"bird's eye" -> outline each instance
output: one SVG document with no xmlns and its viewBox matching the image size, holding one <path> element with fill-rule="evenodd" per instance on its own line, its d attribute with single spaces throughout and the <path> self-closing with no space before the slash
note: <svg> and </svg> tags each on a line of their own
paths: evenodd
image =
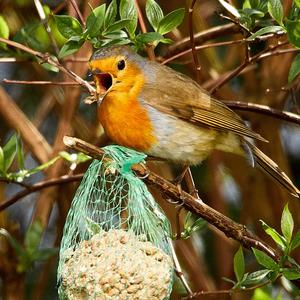
<svg viewBox="0 0 300 300">
<path fill-rule="evenodd" d="M 118 70 L 123 70 L 125 67 L 125 60 L 120 60 L 118 63 L 117 68 L 118 66 Z"/>
</svg>

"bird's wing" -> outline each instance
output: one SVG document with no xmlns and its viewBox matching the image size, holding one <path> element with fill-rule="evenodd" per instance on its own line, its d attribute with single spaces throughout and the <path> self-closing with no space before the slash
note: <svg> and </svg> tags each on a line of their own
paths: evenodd
<svg viewBox="0 0 300 300">
<path fill-rule="evenodd" d="M 160 76 L 152 81 L 146 82 L 141 92 L 142 99 L 147 104 L 162 112 L 169 114 L 188 121 L 192 123 L 213 128 L 222 131 L 232 131 L 238 135 L 252 138 L 264 141 L 266 140 L 246 126 L 242 119 L 234 112 L 221 102 L 213 98 L 194 81 L 188 77 L 173 70 L 167 67 L 159 65 L 159 72 L 155 72 Z"/>
</svg>

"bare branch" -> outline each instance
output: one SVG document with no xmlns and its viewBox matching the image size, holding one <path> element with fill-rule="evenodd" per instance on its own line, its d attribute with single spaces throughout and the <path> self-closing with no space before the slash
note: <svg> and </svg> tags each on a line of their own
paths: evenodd
<svg viewBox="0 0 300 300">
<path fill-rule="evenodd" d="M 46 81 L 33 81 L 15 80 L 4 79 L 3 78 L 2 83 L 9 84 L 15 84 L 32 85 L 55 85 L 78 86 L 81 85 L 77 82 L 67 82 L 69 81 L 64 82 Z"/>
<path fill-rule="evenodd" d="M 189 9 L 189 28 L 190 40 L 192 51 L 194 61 L 196 69 L 196 71 L 197 81 L 200 82 L 201 74 L 201 67 L 199 62 L 198 55 L 195 48 L 195 42 L 193 30 L 193 13 L 195 4 L 197 0 L 193 0 Z"/>
<path fill-rule="evenodd" d="M 84 80 L 79 76 L 70 70 L 69 70 L 63 66 L 61 64 L 48 54 L 46 54 L 39 52 L 19 43 L 7 39 L 1 38 L 0 37 L 0 42 L 6 43 L 6 44 L 14 47 L 33 55 L 41 59 L 43 64 L 44 63 L 46 62 L 52 65 L 57 67 L 59 70 L 71 77 L 77 82 L 88 90 L 90 94 L 95 95 L 96 91 L 94 87 L 90 85 L 87 81 Z"/>
<path fill-rule="evenodd" d="M 44 181 L 39 182 L 30 186 L 26 186 L 26 189 L 23 190 L 19 192 L 10 199 L 1 203 L 0 204 L 0 212 L 17 202 L 19 200 L 30 194 L 49 187 L 63 184 L 81 180 L 84 174 L 78 174 L 74 175 L 64 175 L 60 177 L 51 179 Z"/>
<path fill-rule="evenodd" d="M 300 125 L 300 115 L 285 111 L 282 111 L 278 110 L 266 105 L 257 104 L 248 102 L 234 101 L 223 101 L 227 106 L 233 109 L 241 110 L 246 111 L 250 111 L 270 116 L 278 119 L 283 120 Z"/>
</svg>

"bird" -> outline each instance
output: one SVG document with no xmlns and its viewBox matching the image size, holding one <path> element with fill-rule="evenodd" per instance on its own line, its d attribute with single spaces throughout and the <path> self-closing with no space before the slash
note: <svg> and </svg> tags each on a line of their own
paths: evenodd
<svg viewBox="0 0 300 300">
<path fill-rule="evenodd" d="M 137 54 L 131 46 L 127 45 L 102 47 L 94 52 L 89 61 L 89 68 L 94 80 L 96 88 L 97 116 L 107 136 L 116 144 L 137 150 L 149 155 L 186 166 L 199 164 L 207 158 L 213 150 L 219 150 L 250 158 L 253 164 L 257 165 L 290 192 L 294 197 L 299 197 L 300 191 L 274 161 L 265 154 L 255 145 L 255 141 L 261 141 L 268 142 L 263 137 L 249 128 L 241 118 L 221 101 L 214 98 L 195 81 L 189 77 L 155 61 L 150 60 Z"/>
</svg>

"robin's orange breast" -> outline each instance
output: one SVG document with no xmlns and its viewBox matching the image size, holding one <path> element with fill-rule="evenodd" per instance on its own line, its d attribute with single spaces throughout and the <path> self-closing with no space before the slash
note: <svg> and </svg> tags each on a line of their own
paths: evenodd
<svg viewBox="0 0 300 300">
<path fill-rule="evenodd" d="M 156 142 L 152 125 L 147 112 L 139 103 L 138 100 L 126 93 L 113 91 L 107 95 L 98 108 L 98 115 L 101 123 L 106 133 L 111 140 L 120 145 L 138 150 L 139 151 L 147 152 Z"/>
</svg>

